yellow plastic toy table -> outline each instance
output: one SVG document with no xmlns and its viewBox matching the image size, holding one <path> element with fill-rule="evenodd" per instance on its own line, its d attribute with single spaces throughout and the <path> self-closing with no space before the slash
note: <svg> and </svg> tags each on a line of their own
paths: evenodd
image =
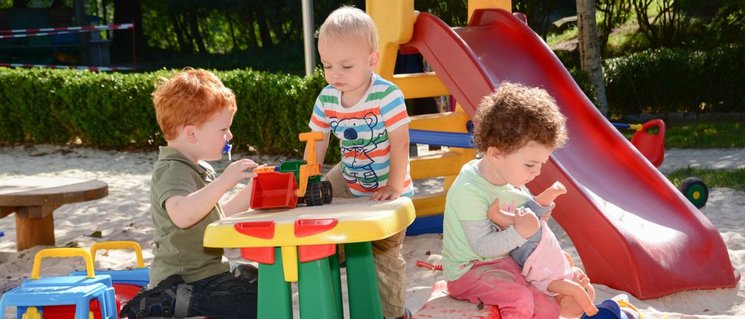
<svg viewBox="0 0 745 319">
<path fill-rule="evenodd" d="M 376 272 L 373 261 L 371 242 L 389 237 L 406 229 L 415 219 L 414 206 L 409 198 L 400 198 L 392 201 L 373 202 L 368 199 L 335 199 L 333 204 L 318 206 L 244 212 L 210 224 L 206 230 L 203 245 L 207 247 L 241 248 L 242 257 L 259 263 L 259 283 L 258 318 L 292 318 L 292 302 L 290 282 L 298 282 L 300 314 L 302 318 L 343 318 L 340 277 L 336 250 L 337 244 L 343 244 L 346 263 L 350 318 L 382 319 Z"/>
</svg>

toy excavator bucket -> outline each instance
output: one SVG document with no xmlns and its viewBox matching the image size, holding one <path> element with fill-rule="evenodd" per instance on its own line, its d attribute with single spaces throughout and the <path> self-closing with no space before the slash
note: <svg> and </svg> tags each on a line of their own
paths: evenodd
<svg viewBox="0 0 745 319">
<path fill-rule="evenodd" d="M 256 209 L 289 208 L 295 208 L 299 198 L 305 197 L 307 188 L 312 187 L 315 191 L 312 197 L 306 198 L 306 205 L 320 205 L 324 203 L 330 203 L 331 189 L 318 182 L 321 172 L 320 164 L 315 162 L 315 156 L 309 156 L 308 160 L 293 160 L 287 161 L 274 168 L 260 168 L 253 171 L 257 174 L 254 179 L 250 202 L 251 208 Z M 308 142 L 307 154 L 315 154 L 315 143 L 323 138 L 323 134 L 319 132 L 299 133 L 299 140 Z M 323 198 L 324 194 L 328 195 L 328 200 Z"/>
<path fill-rule="evenodd" d="M 292 208 L 296 207 L 298 200 L 296 193 L 297 183 L 294 174 L 290 172 L 283 173 L 281 172 L 270 171 L 258 173 L 253 182 L 253 188 L 250 203 L 251 208 L 256 209 L 287 208 Z"/>
<path fill-rule="evenodd" d="M 659 119 L 654 119 L 644 123 L 631 138 L 631 142 L 655 167 L 659 167 L 662 163 L 664 159 L 664 147 L 665 125 L 663 121 Z"/>
</svg>

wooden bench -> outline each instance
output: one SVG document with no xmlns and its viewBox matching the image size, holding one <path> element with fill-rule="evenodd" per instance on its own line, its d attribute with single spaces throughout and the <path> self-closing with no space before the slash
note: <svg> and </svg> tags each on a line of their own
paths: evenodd
<svg viewBox="0 0 745 319">
<path fill-rule="evenodd" d="M 15 213 L 17 250 L 20 251 L 38 245 L 55 245 L 53 211 L 63 205 L 102 198 L 108 195 L 108 185 L 104 182 L 97 180 L 91 180 L 57 177 L 26 177 L 28 178 L 8 179 L 0 180 L 0 218 Z"/>
</svg>

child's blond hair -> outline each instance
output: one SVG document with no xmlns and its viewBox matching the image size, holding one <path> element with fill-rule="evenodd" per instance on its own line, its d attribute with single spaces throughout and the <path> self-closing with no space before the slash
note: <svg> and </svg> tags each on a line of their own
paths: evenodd
<svg viewBox="0 0 745 319">
<path fill-rule="evenodd" d="M 372 18 L 363 11 L 357 8 L 349 6 L 342 6 L 331 13 L 326 19 L 319 29 L 317 36 L 319 42 L 331 40 L 349 40 L 350 37 L 357 37 L 366 41 L 369 45 L 371 52 L 377 51 L 378 47 L 377 30 L 376 26 Z"/>
<path fill-rule="evenodd" d="M 479 152 L 484 153 L 490 147 L 494 147 L 504 154 L 510 154 L 525 146 L 528 142 L 533 141 L 550 148 L 559 148 L 567 141 L 566 118 L 560 111 L 554 99 L 544 90 L 540 88 L 530 88 L 523 85 L 506 82 L 502 82 L 496 90 L 483 98 L 473 119 L 475 125 L 474 142 Z"/>
<path fill-rule="evenodd" d="M 206 122 L 214 115 L 227 108 L 233 112 L 237 110 L 235 95 L 229 88 L 225 87 L 219 78 L 214 74 L 206 70 L 186 68 L 170 78 L 160 78 L 152 95 L 156 114 L 156 118 L 166 140 L 172 140 L 177 137 L 181 128 L 188 125 L 200 125 Z"/>
</svg>

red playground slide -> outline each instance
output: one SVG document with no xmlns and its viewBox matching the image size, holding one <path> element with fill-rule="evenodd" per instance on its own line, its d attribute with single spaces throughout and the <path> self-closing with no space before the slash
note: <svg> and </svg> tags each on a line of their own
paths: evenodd
<svg viewBox="0 0 745 319">
<path fill-rule="evenodd" d="M 697 209 L 602 116 L 575 83 L 567 71 L 543 41 L 527 26 L 502 9 L 477 10 L 466 28 L 452 29 L 435 16 L 425 13 L 419 14 L 411 41 L 406 46 L 418 50 L 469 114 L 473 114 L 481 97 L 489 93 L 503 80 L 544 88 L 553 96 L 568 119 L 569 142 L 565 147 L 556 151 L 538 179 L 528 185 L 534 192 L 544 189 L 558 180 L 568 187 L 568 194 L 560 197 L 553 215 L 574 242 L 589 277 L 595 282 L 628 292 L 641 299 L 654 298 L 684 290 L 735 287 L 740 276 L 734 269 L 721 236 L 708 219 Z"/>
</svg>

